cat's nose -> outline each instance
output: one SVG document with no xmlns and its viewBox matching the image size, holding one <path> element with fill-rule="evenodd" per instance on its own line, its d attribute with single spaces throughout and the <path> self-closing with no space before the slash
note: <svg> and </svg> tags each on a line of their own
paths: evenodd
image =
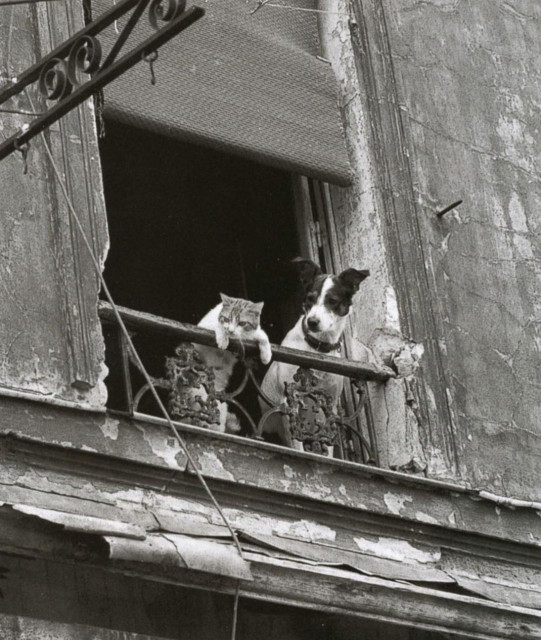
<svg viewBox="0 0 541 640">
<path fill-rule="evenodd" d="M 317 330 L 319 326 L 319 320 L 316 318 L 312 317 L 307 319 L 307 324 L 309 329 L 313 331 Z"/>
</svg>

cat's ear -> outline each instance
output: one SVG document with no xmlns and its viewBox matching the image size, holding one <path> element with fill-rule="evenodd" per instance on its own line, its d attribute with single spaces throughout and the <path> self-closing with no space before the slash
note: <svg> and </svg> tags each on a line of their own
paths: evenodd
<svg viewBox="0 0 541 640">
<path fill-rule="evenodd" d="M 349 268 L 339 274 L 338 278 L 342 284 L 350 290 L 351 290 L 352 294 L 356 293 L 359 289 L 360 283 L 366 279 L 370 274 L 369 270 L 358 270 L 353 268 Z"/>
<path fill-rule="evenodd" d="M 256 303 L 252 303 L 252 307 L 257 313 L 261 314 L 262 310 L 264 306 L 264 302 L 258 302 Z"/>
<path fill-rule="evenodd" d="M 222 293 L 218 294 L 220 295 L 221 300 L 224 304 L 229 302 L 233 299 L 228 296 Z"/>
<path fill-rule="evenodd" d="M 297 272 L 300 281 L 305 291 L 309 291 L 313 286 L 315 278 L 322 273 L 321 267 L 311 260 L 298 257 L 291 261 L 291 263 Z"/>
</svg>

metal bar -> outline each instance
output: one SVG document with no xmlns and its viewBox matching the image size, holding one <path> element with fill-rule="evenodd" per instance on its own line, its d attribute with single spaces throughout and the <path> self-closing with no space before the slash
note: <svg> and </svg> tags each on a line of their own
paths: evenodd
<svg viewBox="0 0 541 640">
<path fill-rule="evenodd" d="M 109 52 L 98 73 L 100 73 L 112 64 L 124 44 L 133 30 L 145 9 L 151 0 L 139 0 L 139 1 L 128 21 Z"/>
<path fill-rule="evenodd" d="M 74 43 L 80 38 L 85 35 L 94 35 L 100 32 L 136 5 L 139 0 L 124 0 L 99 16 L 91 23 L 80 30 L 17 77 L 15 83 L 10 83 L 0 90 L 0 105 L 14 95 L 18 94 L 28 85 L 37 80 L 44 65 L 46 63 L 55 58 L 64 58 L 69 52 Z"/>
<path fill-rule="evenodd" d="M 380 466 L 379 450 L 377 443 L 377 438 L 372 410 L 368 388 L 366 381 L 362 381 L 361 387 L 366 395 L 366 399 L 364 403 L 365 414 L 369 438 L 372 449 L 372 453 L 376 466 Z"/>
<path fill-rule="evenodd" d="M 122 58 L 78 88 L 59 103 L 51 108 L 46 114 L 33 121 L 26 130 L 13 135 L 0 146 L 0 161 L 15 150 L 48 127 L 109 83 L 117 78 L 140 61 L 142 57 L 154 51 L 167 42 L 181 31 L 188 27 L 204 15 L 205 11 L 198 7 L 192 7 L 143 42 Z"/>
<path fill-rule="evenodd" d="M 129 351 L 127 340 L 122 332 L 118 332 L 118 341 L 121 353 L 121 357 L 123 378 L 126 404 L 129 415 L 133 415 L 134 411 L 134 401 L 133 392 L 130 369 Z"/>
<path fill-rule="evenodd" d="M 272 345 L 273 360 L 296 365 L 305 368 L 312 368 L 353 378 L 382 382 L 397 376 L 389 367 L 378 367 L 369 363 L 362 363 L 295 349 Z M 216 346 L 215 336 L 213 332 L 196 326 L 167 319 L 122 307 L 118 307 L 121 317 L 129 327 L 177 337 L 182 341 L 194 342 L 209 346 Z M 259 356 L 259 347 L 255 341 L 245 341 L 241 342 L 232 338 L 229 345 L 232 351 L 255 356 Z M 114 314 L 109 304 L 105 302 L 100 302 L 98 310 L 101 318 L 111 322 L 115 322 Z"/>
</svg>

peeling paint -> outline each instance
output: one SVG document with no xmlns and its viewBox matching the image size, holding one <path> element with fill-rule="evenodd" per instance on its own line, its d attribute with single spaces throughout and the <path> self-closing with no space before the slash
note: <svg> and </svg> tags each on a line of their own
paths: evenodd
<svg viewBox="0 0 541 640">
<path fill-rule="evenodd" d="M 400 324 L 398 306 L 395 290 L 390 284 L 385 289 L 385 327 L 400 334 Z"/>
<path fill-rule="evenodd" d="M 323 541 L 334 542 L 336 538 L 336 531 L 326 526 L 317 523 L 313 521 L 303 520 L 302 521 L 293 523 L 286 523 L 280 522 L 275 528 L 275 534 L 311 541 Z"/>
<path fill-rule="evenodd" d="M 440 523 L 437 519 L 429 515 L 422 512 L 416 512 L 415 515 L 416 520 L 429 524 L 432 524 L 439 525 Z"/>
<path fill-rule="evenodd" d="M 182 451 L 179 443 L 175 438 L 165 435 L 156 429 L 137 427 L 143 435 L 144 439 L 150 447 L 153 454 L 165 461 L 168 466 L 179 470 L 182 468 L 177 461 L 177 457 Z"/>
<path fill-rule="evenodd" d="M 104 422 L 99 425 L 99 427 L 105 437 L 114 441 L 118 440 L 119 430 L 119 421 L 107 416 Z"/>
<path fill-rule="evenodd" d="M 228 480 L 235 481 L 235 476 L 224 468 L 222 461 L 218 457 L 216 453 L 207 451 L 201 454 L 198 459 L 199 469 L 203 474 Z"/>
<path fill-rule="evenodd" d="M 386 505 L 391 513 L 395 515 L 401 515 L 401 512 L 407 502 L 412 502 L 412 498 L 408 496 L 393 493 L 389 492 L 384 495 L 384 500 Z"/>
<path fill-rule="evenodd" d="M 365 538 L 354 538 L 355 541 L 360 551 L 376 556 L 398 561 L 410 563 L 418 562 L 424 564 L 438 562 L 441 558 L 441 552 L 439 548 L 434 548 L 415 546 L 404 540 L 400 540 L 392 538 L 379 537 L 377 540 L 369 540 Z"/>
</svg>

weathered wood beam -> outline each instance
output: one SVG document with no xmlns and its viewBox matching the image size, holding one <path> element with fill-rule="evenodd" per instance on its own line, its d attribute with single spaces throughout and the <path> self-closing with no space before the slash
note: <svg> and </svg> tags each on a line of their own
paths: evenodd
<svg viewBox="0 0 541 640">
<path fill-rule="evenodd" d="M 451 633 L 456 636 L 479 640 L 515 639 L 532 640 L 541 638 L 541 611 L 491 602 L 483 599 L 397 581 L 368 576 L 334 567 L 305 564 L 301 561 L 276 558 L 259 553 L 247 551 L 244 555 L 249 562 L 253 581 L 240 581 L 240 594 L 242 598 L 250 598 L 334 614 L 353 616 L 430 631 Z M 107 552 L 100 544 L 101 536 L 65 532 L 47 523 L 34 523 L 13 511 L 15 518 L 2 518 L 2 528 L 0 536 L 0 551 L 63 562 L 74 561 L 101 568 L 105 572 L 115 572 L 148 580 L 228 594 L 234 593 L 238 583 L 232 578 L 188 569 L 181 566 L 167 567 L 160 563 L 106 560 Z M 28 637 L 43 637 L 42 633 Z"/>
<path fill-rule="evenodd" d="M 296 451 L 283 447 L 178 423 L 178 428 L 204 474 L 221 496 L 226 490 L 228 501 L 241 502 L 261 496 L 271 510 L 285 508 L 284 499 L 323 519 L 347 518 L 354 528 L 362 520 L 373 519 L 406 535 L 413 530 L 422 530 L 432 537 L 451 539 L 455 543 L 463 538 L 483 554 L 499 554 L 501 545 L 515 549 L 512 553 L 539 558 L 541 535 L 538 513 L 534 509 L 519 508 L 512 510 L 483 499 L 478 492 L 461 487 L 400 473 Z M 197 484 L 191 474 L 185 473 L 187 461 L 163 420 L 148 418 L 144 420 L 64 409 L 37 403 L 2 399 L 3 423 L 0 427 L 0 450 L 22 465 L 49 470 L 66 475 L 91 477 L 97 481 L 107 481 L 119 488 L 129 485 L 153 488 L 167 485 L 169 492 L 177 493 Z"/>
<path fill-rule="evenodd" d="M 58 622 L 21 616 L 0 614 L 0 637 L 4 640 L 31 640 L 39 638 L 50 640 L 89 640 L 97 638 L 101 640 L 166 640 L 157 636 L 152 636 L 92 626 Z"/>
<path fill-rule="evenodd" d="M 325 355 L 272 345 L 273 360 L 308 368 L 313 368 L 350 377 L 383 382 L 397 376 L 389 367 L 378 367 L 370 363 L 361 363 Z M 121 317 L 128 327 L 145 332 L 172 336 L 182 341 L 191 341 L 210 346 L 216 346 L 215 336 L 213 332 L 196 326 L 129 309 L 124 307 L 117 307 Z M 242 341 L 231 338 L 230 343 L 231 350 L 244 353 L 249 356 L 259 356 L 259 347 L 255 341 Z M 99 302 L 99 314 L 101 318 L 110 322 L 116 323 L 116 317 L 110 304 L 105 302 Z"/>
</svg>

